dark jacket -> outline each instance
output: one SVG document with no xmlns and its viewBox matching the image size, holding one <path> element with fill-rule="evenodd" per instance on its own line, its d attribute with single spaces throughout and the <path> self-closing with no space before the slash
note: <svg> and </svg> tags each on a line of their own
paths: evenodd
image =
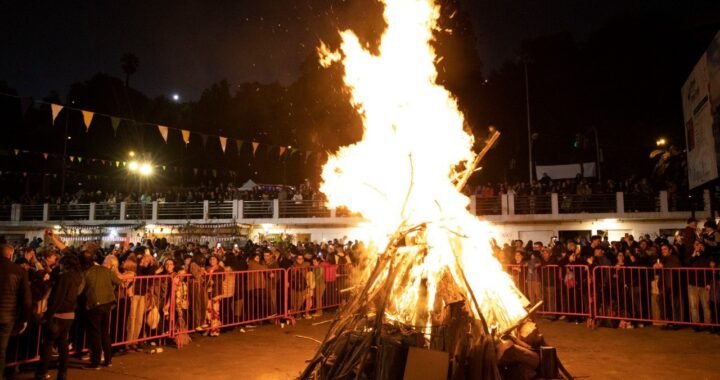
<svg viewBox="0 0 720 380">
<path fill-rule="evenodd" d="M 0 257 L 0 323 L 24 323 L 30 318 L 32 310 L 32 305 L 31 292 L 27 272 L 4 257 Z"/>
<path fill-rule="evenodd" d="M 61 275 L 52 290 L 48 300 L 48 304 L 45 316 L 49 318 L 58 313 L 68 313 L 76 311 L 77 298 L 83 290 L 83 277 L 81 273 L 75 272 L 66 272 Z"/>
<path fill-rule="evenodd" d="M 101 265 L 95 265 L 85 271 L 84 276 L 85 284 L 84 293 L 87 298 L 87 310 L 92 309 L 99 306 L 113 303 L 116 299 L 114 291 L 114 285 L 122 285 L 122 281 L 109 269 Z"/>
<path fill-rule="evenodd" d="M 707 253 L 704 252 L 698 256 L 689 255 L 687 262 L 687 266 L 691 268 L 708 268 L 708 270 L 688 270 L 687 275 L 687 284 L 694 286 L 703 287 L 712 283 L 712 273 L 710 265 L 711 259 Z"/>
</svg>

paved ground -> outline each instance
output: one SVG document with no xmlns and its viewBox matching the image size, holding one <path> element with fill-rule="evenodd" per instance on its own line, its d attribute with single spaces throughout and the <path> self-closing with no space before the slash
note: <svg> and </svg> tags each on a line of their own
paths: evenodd
<svg viewBox="0 0 720 380">
<path fill-rule="evenodd" d="M 282 329 L 273 325 L 264 325 L 246 333 L 235 331 L 226 333 L 217 338 L 197 337 L 183 349 L 166 348 L 161 354 L 135 353 L 116 357 L 112 368 L 94 371 L 71 369 L 68 377 L 73 380 L 96 379 L 108 380 L 123 379 L 214 379 L 291 379 L 297 376 L 319 344 L 311 340 L 296 337 L 297 334 L 322 340 L 328 324 L 313 326 L 319 320 L 309 321 L 302 320 L 295 326 Z M 655 328 L 624 330 L 602 328 L 595 330 L 562 321 L 553 322 L 539 321 L 540 328 L 550 344 L 555 345 L 565 365 L 577 378 L 606 379 L 720 379 L 720 336 L 694 332 L 688 329 L 677 331 L 666 331 Z M 21 379 L 31 379 L 31 374 L 25 374 Z"/>
</svg>

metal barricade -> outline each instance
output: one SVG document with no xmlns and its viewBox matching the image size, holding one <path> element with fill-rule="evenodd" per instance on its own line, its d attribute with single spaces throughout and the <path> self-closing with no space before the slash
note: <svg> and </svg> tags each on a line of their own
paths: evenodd
<svg viewBox="0 0 720 380">
<path fill-rule="evenodd" d="M 89 204 L 71 204 L 49 204 L 49 220 L 55 221 L 70 220 L 89 220 L 90 206 Z"/>
<path fill-rule="evenodd" d="M 180 220 L 203 219 L 203 202 L 197 202 L 194 203 L 190 202 L 186 203 L 184 202 L 160 202 L 157 204 L 158 212 L 158 219 L 163 220 Z"/>
<path fill-rule="evenodd" d="M 282 218 L 316 217 L 330 217 L 331 211 L 326 208 L 323 201 L 313 200 L 304 200 L 300 201 L 290 200 L 279 201 L 279 216 Z"/>
<path fill-rule="evenodd" d="M 33 204 L 31 205 L 20 205 L 20 221 L 39 221 L 43 220 L 44 204 Z M 8 219 L 2 219 L 4 220 L 9 220 L 10 210 L 7 211 Z M 53 205 L 49 205 L 49 207 L 53 207 Z"/>
<path fill-rule="evenodd" d="M 502 207 L 501 196 L 497 195 L 498 196 L 483 197 L 479 197 L 479 196 L 475 198 L 475 215 L 500 215 L 502 212 Z"/>
<path fill-rule="evenodd" d="M 720 270 L 713 268 L 667 268 L 657 269 L 649 267 L 606 267 L 593 268 L 593 296 L 596 301 L 593 307 L 593 313 L 597 319 L 621 320 L 659 324 L 691 325 L 720 327 L 720 306 L 718 290 Z"/>
<path fill-rule="evenodd" d="M 505 267 L 518 288 L 528 299 L 533 304 L 544 301 L 536 313 L 547 315 L 575 317 L 591 317 L 590 298 L 591 281 L 589 268 L 584 265 L 538 265 L 511 265 Z"/>
<path fill-rule="evenodd" d="M 273 218 L 273 200 L 262 200 L 260 201 L 243 201 L 243 218 Z"/>
<path fill-rule="evenodd" d="M 616 194 L 579 194 L 561 194 L 558 200 L 559 213 L 563 214 L 570 213 L 615 213 L 617 208 Z"/>
<path fill-rule="evenodd" d="M 350 265 L 322 264 L 318 266 L 294 266 L 287 269 L 287 274 L 285 306 L 286 313 L 288 317 L 307 315 L 311 313 L 321 313 L 325 309 L 338 307 L 346 299 L 348 293 L 344 291 L 349 285 Z"/>
<path fill-rule="evenodd" d="M 209 202 L 208 217 L 211 219 L 231 219 L 233 216 L 233 201 L 214 202 Z"/>
<path fill-rule="evenodd" d="M 532 214 L 552 214 L 551 195 L 515 195 L 514 201 L 515 203 L 515 214 L 519 215 Z"/>
<path fill-rule="evenodd" d="M 116 302 L 110 316 L 109 333 L 113 347 L 174 337 L 174 330 L 175 316 L 171 311 L 175 309 L 175 305 L 173 277 L 166 275 L 155 276 L 137 276 L 116 289 Z M 8 347 L 8 366 L 31 363 L 39 360 L 42 331 L 42 327 L 35 319 L 31 320 L 25 333 L 12 338 Z M 69 333 L 70 337 L 69 341 L 73 349 L 71 353 L 88 351 L 86 321 L 84 312 L 78 312 Z M 78 305 L 81 309 L 85 305 Z"/>
<path fill-rule="evenodd" d="M 96 203 L 95 206 L 95 220 L 118 220 L 120 217 L 120 203 Z"/>
<path fill-rule="evenodd" d="M 146 220 L 151 219 L 152 215 L 152 203 L 125 203 L 125 220 Z"/>
</svg>

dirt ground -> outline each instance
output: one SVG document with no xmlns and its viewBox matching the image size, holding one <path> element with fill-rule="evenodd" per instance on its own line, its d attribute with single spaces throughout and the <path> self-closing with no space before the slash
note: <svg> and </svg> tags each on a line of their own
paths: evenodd
<svg viewBox="0 0 720 380">
<path fill-rule="evenodd" d="M 73 368 L 69 372 L 69 378 L 74 380 L 157 379 L 183 380 L 222 379 L 294 379 L 319 345 L 314 341 L 297 335 L 321 340 L 329 324 L 312 325 L 321 320 L 301 320 L 294 326 L 288 326 L 283 329 L 275 325 L 263 325 L 245 333 L 238 331 L 227 332 L 216 338 L 194 337 L 192 342 L 180 350 L 168 347 L 160 354 L 134 353 L 114 357 L 113 367 L 99 370 L 85 370 Z M 690 329 L 667 331 L 652 327 L 628 330 L 602 328 L 593 330 L 563 321 L 550 322 L 540 320 L 539 325 L 548 342 L 556 347 L 565 366 L 579 379 L 720 379 L 720 336 L 706 333 L 697 333 Z M 33 375 L 27 371 L 18 379 L 30 379 Z"/>
</svg>

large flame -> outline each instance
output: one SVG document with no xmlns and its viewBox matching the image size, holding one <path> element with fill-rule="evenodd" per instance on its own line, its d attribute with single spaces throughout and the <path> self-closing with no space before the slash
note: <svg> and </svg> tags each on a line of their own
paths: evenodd
<svg viewBox="0 0 720 380">
<path fill-rule="evenodd" d="M 435 52 L 431 45 L 439 14 L 439 7 L 430 0 L 383 0 L 387 28 L 381 38 L 378 56 L 366 50 L 352 31 L 340 31 L 342 42 L 339 51 L 330 51 L 323 45 L 320 49 L 322 65 L 340 61 L 345 68 L 344 82 L 350 91 L 352 102 L 363 120 L 364 132 L 362 141 L 342 148 L 323 167 L 321 191 L 326 195 L 331 206 L 343 205 L 367 218 L 374 231 L 372 240 L 381 248 L 400 225 L 410 226 L 427 223 L 424 237 L 427 250 L 404 252 L 408 256 L 422 256 L 406 275 L 408 280 L 392 290 L 392 308 L 386 312 L 387 317 L 404 322 L 430 321 L 438 289 L 447 285 L 443 278 L 449 273 L 468 299 L 472 297 L 465 284 L 469 285 L 480 309 L 472 308 L 478 317 L 481 312 L 487 322 L 503 330 L 527 315 L 524 307 L 527 302 L 493 256 L 489 243 L 492 232 L 489 225 L 478 220 L 468 212 L 469 199 L 458 191 L 452 177 L 458 164 L 470 165 L 475 156 L 472 150 L 473 137 L 463 130 L 464 119 L 453 96 L 444 88 L 436 83 Z M 459 275 L 457 268 L 463 268 L 467 276 Z"/>
</svg>

